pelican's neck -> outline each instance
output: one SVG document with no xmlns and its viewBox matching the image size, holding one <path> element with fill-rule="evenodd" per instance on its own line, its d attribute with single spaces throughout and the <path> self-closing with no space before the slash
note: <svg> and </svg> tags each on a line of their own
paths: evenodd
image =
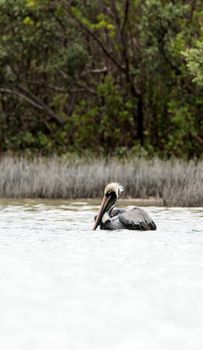
<svg viewBox="0 0 203 350">
<path fill-rule="evenodd" d="M 109 210 L 105 212 L 103 216 L 101 221 L 103 224 L 110 220 L 111 222 L 111 219 L 110 214 L 114 207 L 115 207 L 116 201 L 115 204 L 112 205 L 112 206 Z"/>
<path fill-rule="evenodd" d="M 110 219 L 109 211 L 108 211 L 106 212 L 105 212 L 103 216 L 101 221 L 103 224 L 112 219 Z"/>
</svg>

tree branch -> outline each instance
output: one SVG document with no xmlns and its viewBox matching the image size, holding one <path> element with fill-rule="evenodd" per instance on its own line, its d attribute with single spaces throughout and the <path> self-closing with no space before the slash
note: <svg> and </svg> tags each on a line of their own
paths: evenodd
<svg viewBox="0 0 203 350">
<path fill-rule="evenodd" d="M 0 92 L 10 94 L 15 95 L 26 101 L 34 107 L 38 108 L 39 109 L 43 110 L 43 107 L 35 102 L 25 95 L 15 90 L 14 90 L 7 88 L 0 88 Z"/>
<path fill-rule="evenodd" d="M 83 90 L 87 91 L 92 94 L 97 95 L 96 91 L 85 84 L 85 85 L 76 80 L 75 80 L 72 78 L 62 70 L 60 70 L 58 71 L 61 76 L 65 79 L 69 80 L 70 81 L 80 88 L 85 89 Z"/>
<path fill-rule="evenodd" d="M 193 135 L 196 140 L 201 147 L 203 147 L 203 138 L 202 138 L 198 135 Z"/>
<path fill-rule="evenodd" d="M 59 125 L 63 125 L 64 123 L 52 109 L 43 102 L 40 98 L 35 95 L 27 88 L 20 84 L 16 85 L 23 91 L 23 93 L 29 96 L 29 98 L 42 107 L 42 109 L 46 111 L 50 117 L 56 121 Z"/>
<path fill-rule="evenodd" d="M 51 118 L 58 122 L 59 125 L 63 125 L 63 121 L 45 104 L 41 101 L 41 99 L 36 96 L 23 86 L 19 84 L 17 85 L 21 91 L 19 91 L 9 88 L 0 88 L 0 92 L 10 94 L 15 95 L 28 102 L 29 104 L 38 109 L 46 111 Z"/>
<path fill-rule="evenodd" d="M 111 54 L 105 47 L 104 45 L 94 32 L 83 23 L 75 16 L 74 15 L 70 9 L 68 9 L 68 11 L 72 18 L 74 18 L 80 25 L 84 30 L 88 32 L 97 43 L 108 58 L 123 72 L 125 72 L 125 69 L 117 59 L 113 56 Z"/>
<path fill-rule="evenodd" d="M 128 20 L 128 16 L 130 7 L 130 1 L 128 0 L 126 0 L 125 7 L 125 13 L 123 22 L 121 30 L 122 36 L 125 30 L 126 25 Z"/>
</svg>

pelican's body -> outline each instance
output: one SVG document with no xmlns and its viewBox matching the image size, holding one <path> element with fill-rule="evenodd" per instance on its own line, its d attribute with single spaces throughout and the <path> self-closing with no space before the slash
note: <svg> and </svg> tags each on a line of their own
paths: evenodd
<svg viewBox="0 0 203 350">
<path fill-rule="evenodd" d="M 93 230 L 95 230 L 100 224 L 100 229 L 107 230 L 125 229 L 134 230 L 156 230 L 156 225 L 152 219 L 147 213 L 146 211 L 140 208 L 136 207 L 128 210 L 124 209 L 118 209 L 114 208 L 115 204 L 123 189 L 119 184 L 115 183 L 110 183 L 112 184 L 107 185 L 104 192 L 104 197 L 98 214 L 96 218 L 94 223 Z"/>
</svg>

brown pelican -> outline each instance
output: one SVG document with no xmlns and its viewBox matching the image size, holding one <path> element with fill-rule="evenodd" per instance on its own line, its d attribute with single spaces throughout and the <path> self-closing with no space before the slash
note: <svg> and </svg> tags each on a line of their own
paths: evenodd
<svg viewBox="0 0 203 350">
<path fill-rule="evenodd" d="M 121 229 L 138 230 L 156 230 L 156 225 L 149 215 L 148 215 L 146 211 L 137 207 L 128 210 L 124 209 L 115 209 L 114 207 L 118 198 L 119 198 L 124 188 L 117 183 L 111 183 L 106 186 L 104 191 L 104 195 L 98 214 L 95 218 L 95 221 L 93 227 L 94 231 L 100 224 L 100 229 L 109 230 Z"/>
</svg>

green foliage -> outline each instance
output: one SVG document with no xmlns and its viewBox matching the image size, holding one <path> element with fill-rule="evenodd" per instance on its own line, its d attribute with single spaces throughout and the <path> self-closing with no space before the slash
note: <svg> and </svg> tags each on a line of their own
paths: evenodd
<svg viewBox="0 0 203 350">
<path fill-rule="evenodd" d="M 203 5 L 201 0 L 192 3 L 181 0 L 174 2 L 167 0 L 109 0 L 102 2 L 95 0 L 76 0 L 70 5 L 68 1 L 45 0 L 0 0 L 0 138 L 2 151 L 37 152 L 44 154 L 74 152 L 81 154 L 87 152 L 99 154 L 123 156 L 127 153 L 139 155 L 169 157 L 175 155 L 181 157 L 200 157 L 203 149 L 203 122 L 202 118 L 203 110 L 203 25 L 202 21 Z"/>
<path fill-rule="evenodd" d="M 185 57 L 187 62 L 187 66 L 193 77 L 193 81 L 198 84 L 198 85 L 203 86 L 203 41 L 199 41 L 199 40 L 195 43 L 195 47 L 193 48 L 187 49 L 187 50 L 183 52 L 183 54 Z"/>
</svg>

